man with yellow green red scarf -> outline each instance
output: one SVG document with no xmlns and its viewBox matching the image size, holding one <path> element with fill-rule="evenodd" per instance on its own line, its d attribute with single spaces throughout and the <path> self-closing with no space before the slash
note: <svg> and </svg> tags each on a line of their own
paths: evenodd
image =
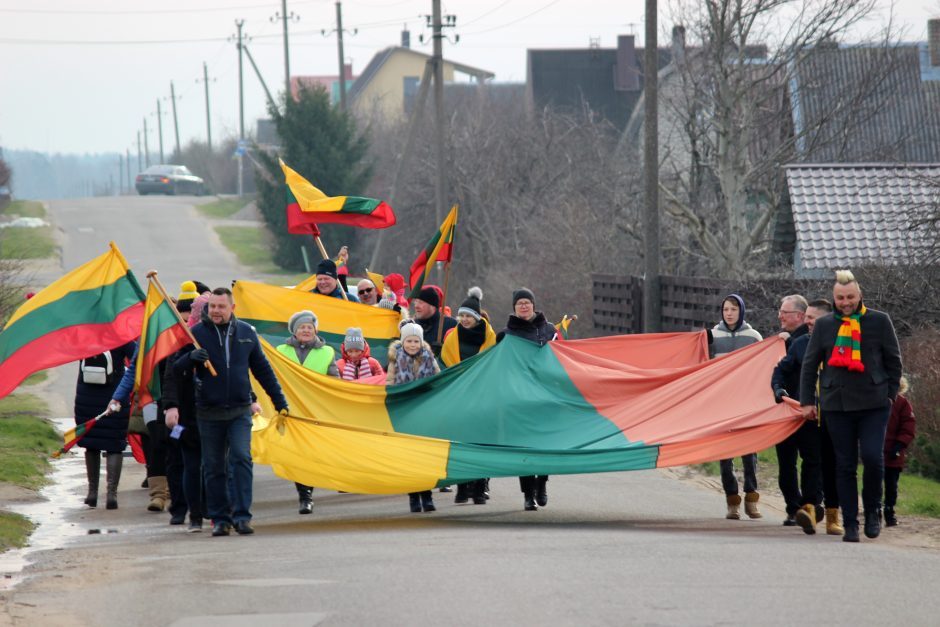
<svg viewBox="0 0 940 627">
<path fill-rule="evenodd" d="M 808 420 L 816 419 L 818 404 L 833 442 L 836 458 L 836 479 L 845 530 L 842 541 L 859 542 L 858 513 L 857 464 L 860 456 L 864 467 L 862 496 L 864 507 L 864 533 L 869 538 L 876 538 L 880 533 L 881 502 L 884 465 L 882 450 L 891 406 L 898 392 L 902 370 L 899 343 L 890 317 L 885 313 L 867 308 L 863 303 L 861 289 L 853 274 L 847 270 L 837 270 L 833 289 L 834 313 L 817 320 L 805 353 L 801 373 L 800 400 L 803 417 Z M 817 371 L 819 380 L 819 399 L 815 398 Z"/>
</svg>

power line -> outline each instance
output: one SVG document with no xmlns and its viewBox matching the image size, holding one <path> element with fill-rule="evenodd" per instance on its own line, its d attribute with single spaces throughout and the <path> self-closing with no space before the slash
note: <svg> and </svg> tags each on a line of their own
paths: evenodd
<svg viewBox="0 0 940 627">
<path fill-rule="evenodd" d="M 270 3 L 265 4 L 247 5 L 216 7 L 192 8 L 121 10 L 85 10 L 19 9 L 0 9 L 0 13 L 52 15 L 87 15 L 91 16 L 114 15 L 142 15 L 165 14 L 196 13 L 222 12 L 229 11 L 240 11 L 254 9 L 270 9 Z M 331 0 L 302 0 L 293 3 L 296 5 L 301 4 L 326 4 Z"/>
<path fill-rule="evenodd" d="M 513 25 L 537 14 L 559 3 L 562 0 L 555 0 L 538 9 L 511 21 L 496 26 L 481 30 L 468 33 L 464 33 L 465 35 L 486 33 Z"/>
</svg>

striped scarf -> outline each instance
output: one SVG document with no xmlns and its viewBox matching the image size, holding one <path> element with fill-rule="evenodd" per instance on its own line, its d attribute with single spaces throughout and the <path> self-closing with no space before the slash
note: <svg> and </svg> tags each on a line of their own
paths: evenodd
<svg viewBox="0 0 940 627">
<path fill-rule="evenodd" d="M 832 354 L 828 362 L 829 366 L 846 368 L 850 371 L 859 372 L 864 372 L 865 368 L 861 360 L 861 353 L 860 349 L 861 339 L 860 319 L 868 310 L 862 304 L 857 312 L 848 316 L 841 316 L 842 323 L 838 332 Z"/>
<path fill-rule="evenodd" d="M 364 357 L 359 361 L 358 365 L 347 359 L 345 363 L 342 378 L 349 381 L 370 377 L 373 375 L 372 369 L 370 364 L 368 358 Z"/>
</svg>

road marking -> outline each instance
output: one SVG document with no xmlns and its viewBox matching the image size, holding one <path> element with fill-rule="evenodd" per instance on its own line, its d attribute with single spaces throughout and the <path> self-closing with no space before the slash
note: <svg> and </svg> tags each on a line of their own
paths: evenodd
<svg viewBox="0 0 940 627">
<path fill-rule="evenodd" d="M 260 624 L 271 624 L 280 627 L 312 627 L 324 621 L 328 614 L 324 613 L 306 612 L 308 613 L 248 614 L 197 616 L 183 618 L 171 623 L 170 627 L 254 627 Z"/>
</svg>

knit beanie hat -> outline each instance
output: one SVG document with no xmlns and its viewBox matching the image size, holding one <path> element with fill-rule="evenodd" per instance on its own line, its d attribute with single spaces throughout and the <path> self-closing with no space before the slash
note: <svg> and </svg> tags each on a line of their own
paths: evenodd
<svg viewBox="0 0 940 627">
<path fill-rule="evenodd" d="M 534 306 L 535 302 L 535 298 L 533 292 L 527 288 L 522 288 L 515 290 L 512 294 L 512 304 L 514 308 L 516 304 L 520 299 L 527 299 L 531 301 Z"/>
<path fill-rule="evenodd" d="M 323 259 L 317 264 L 316 275 L 326 275 L 336 279 L 338 278 L 337 268 L 335 262 L 329 259 Z"/>
<path fill-rule="evenodd" d="M 196 290 L 195 291 L 199 294 L 203 294 L 207 292 L 212 292 L 211 288 L 207 285 L 197 280 L 193 280 Z"/>
<path fill-rule="evenodd" d="M 413 321 L 409 321 L 401 326 L 400 331 L 400 337 L 402 341 L 411 336 L 416 336 L 423 341 L 423 330 L 421 326 Z"/>
<path fill-rule="evenodd" d="M 394 310 L 397 303 L 397 298 L 395 294 L 390 291 L 386 291 L 381 299 L 378 303 L 378 307 L 390 310 Z"/>
<path fill-rule="evenodd" d="M 294 335 L 299 325 L 306 322 L 311 323 L 316 327 L 318 322 L 317 317 L 311 310 L 303 310 L 293 314 L 288 321 L 288 328 L 290 333 Z"/>
<path fill-rule="evenodd" d="M 477 287 L 471 287 L 468 291 L 468 297 L 463 302 L 458 310 L 458 315 L 465 314 L 472 316 L 479 321 L 481 318 L 481 301 L 483 294 L 481 288 Z"/>
<path fill-rule="evenodd" d="M 350 327 L 346 330 L 346 334 L 343 345 L 346 350 L 365 350 L 366 342 L 361 328 Z"/>
<path fill-rule="evenodd" d="M 422 288 L 418 294 L 417 298 L 436 308 L 440 308 L 440 298 L 437 290 L 432 286 L 429 285 Z"/>
<path fill-rule="evenodd" d="M 187 325 L 191 328 L 202 321 L 207 309 L 209 297 L 204 292 L 192 301 L 190 318 Z"/>
<path fill-rule="evenodd" d="M 184 281 L 181 285 L 181 290 L 177 300 L 176 308 L 180 312 L 184 312 L 191 311 L 192 304 L 196 297 L 199 296 L 195 283 L 192 281 Z"/>
</svg>

